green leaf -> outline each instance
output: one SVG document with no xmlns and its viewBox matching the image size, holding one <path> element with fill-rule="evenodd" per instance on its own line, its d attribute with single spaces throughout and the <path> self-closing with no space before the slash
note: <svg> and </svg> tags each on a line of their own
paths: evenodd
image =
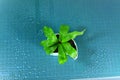
<svg viewBox="0 0 120 80">
<path fill-rule="evenodd" d="M 67 34 L 69 30 L 69 26 L 67 25 L 61 25 L 60 28 L 59 34 L 60 32 L 59 40 L 61 41 L 63 37 L 63 36 Z"/>
<path fill-rule="evenodd" d="M 59 64 L 64 64 L 67 60 L 66 52 L 65 51 L 61 44 L 59 44 L 58 49 L 58 60 Z"/>
<path fill-rule="evenodd" d="M 49 40 L 45 40 L 41 41 L 40 45 L 42 45 L 44 47 L 49 47 L 54 45 L 57 44 L 57 41 L 53 42 L 55 41 Z"/>
<path fill-rule="evenodd" d="M 69 29 L 69 26 L 67 25 L 61 25 L 60 28 L 60 34 L 64 34 L 68 33 Z"/>
<path fill-rule="evenodd" d="M 84 30 L 80 32 L 76 31 L 72 32 L 62 36 L 62 42 L 66 42 L 72 39 L 73 39 L 78 36 L 83 35 L 86 30 L 85 28 Z"/>
<path fill-rule="evenodd" d="M 44 40 L 42 41 L 41 41 L 40 45 L 45 46 L 43 47 L 47 46 L 50 46 L 52 43 L 48 40 Z"/>
<path fill-rule="evenodd" d="M 58 43 L 54 43 L 48 40 L 44 40 L 43 42 L 42 40 L 40 44 L 44 47 L 44 51 L 45 50 L 47 54 L 49 54 L 53 53 L 58 46 Z"/>
<path fill-rule="evenodd" d="M 58 46 L 59 45 L 53 45 L 55 46 L 48 47 L 44 47 L 44 49 L 48 55 L 53 53 L 56 49 Z"/>
<path fill-rule="evenodd" d="M 44 51 L 45 50 L 47 54 L 50 54 L 54 52 L 58 45 L 57 46 L 58 40 L 55 34 L 51 28 L 46 26 L 45 25 L 43 31 L 44 29 L 44 33 L 47 38 L 47 40 L 40 41 L 42 42 L 40 44 L 44 47 Z"/>
<path fill-rule="evenodd" d="M 44 26 L 44 30 L 43 28 L 44 32 L 44 33 L 48 40 L 52 40 L 53 42 L 57 41 L 57 39 L 56 35 L 50 27 Z"/>
<path fill-rule="evenodd" d="M 70 43 L 67 42 L 62 44 L 67 53 L 67 56 L 68 54 L 71 58 L 76 59 L 76 58 L 78 55 L 77 51 L 75 50 L 76 49 L 72 47 Z"/>
</svg>

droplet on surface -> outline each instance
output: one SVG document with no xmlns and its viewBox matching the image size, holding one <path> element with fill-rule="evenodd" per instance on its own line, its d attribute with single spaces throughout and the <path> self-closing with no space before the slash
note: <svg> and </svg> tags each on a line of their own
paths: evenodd
<svg viewBox="0 0 120 80">
<path fill-rule="evenodd" d="M 27 76 L 24 76 L 24 78 L 27 78 Z"/>
<path fill-rule="evenodd" d="M 41 71 L 44 72 L 46 71 Z"/>
<path fill-rule="evenodd" d="M 39 76 L 36 76 L 36 78 L 39 78 Z"/>
<path fill-rule="evenodd" d="M 43 34 L 43 30 L 42 29 L 38 31 L 38 36 L 42 36 Z"/>
</svg>

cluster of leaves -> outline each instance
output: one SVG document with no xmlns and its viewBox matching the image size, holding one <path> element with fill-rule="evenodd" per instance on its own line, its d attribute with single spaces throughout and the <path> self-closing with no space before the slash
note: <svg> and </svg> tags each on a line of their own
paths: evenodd
<svg viewBox="0 0 120 80">
<path fill-rule="evenodd" d="M 58 48 L 58 60 L 59 64 L 64 64 L 68 59 L 67 55 L 68 56 L 69 56 L 74 59 L 78 56 L 78 54 L 75 48 L 74 49 L 68 41 L 75 38 L 75 37 L 79 35 L 83 35 L 85 31 L 85 29 L 80 32 L 76 31 L 69 33 L 68 34 L 69 30 L 69 26 L 65 25 L 61 25 L 60 28 L 59 34 L 59 38 L 57 38 L 56 34 L 54 32 L 50 27 L 44 26 L 43 30 L 45 35 L 47 38 L 47 40 L 45 40 L 41 41 L 41 45 L 43 46 L 45 51 L 46 51 L 46 53 L 50 55 L 51 54 Z"/>
</svg>

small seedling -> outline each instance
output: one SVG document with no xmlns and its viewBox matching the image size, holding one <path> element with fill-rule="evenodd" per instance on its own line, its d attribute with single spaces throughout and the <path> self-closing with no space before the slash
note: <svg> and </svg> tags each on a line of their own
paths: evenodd
<svg viewBox="0 0 120 80">
<path fill-rule="evenodd" d="M 70 40 L 73 40 L 76 36 L 80 36 L 83 35 L 86 30 L 85 29 L 80 32 L 78 31 L 76 31 L 68 33 L 69 31 L 69 26 L 65 25 L 61 25 L 60 28 L 59 34 L 55 34 L 54 32 L 50 27 L 44 26 L 43 30 L 45 35 L 47 38 L 46 40 L 41 41 L 41 43 L 40 43 L 44 48 L 44 49 L 48 55 L 53 54 L 57 49 L 58 53 L 58 60 L 59 64 L 63 64 L 68 60 L 68 56 L 69 56 L 74 59 L 78 56 L 78 53 L 76 49 L 70 44 Z"/>
</svg>

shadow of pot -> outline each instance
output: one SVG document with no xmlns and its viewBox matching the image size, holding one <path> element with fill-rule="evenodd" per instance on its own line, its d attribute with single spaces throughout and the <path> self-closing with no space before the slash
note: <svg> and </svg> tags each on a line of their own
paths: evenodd
<svg viewBox="0 0 120 80">
<path fill-rule="evenodd" d="M 78 57 L 78 48 L 76 43 L 75 40 L 72 39 L 67 42 L 70 43 L 73 48 L 77 51 L 77 55 L 74 59 L 75 61 Z M 52 54 L 51 52 L 51 56 L 58 56 L 59 52 L 58 54 L 58 46 L 57 48 Z M 59 38 L 59 33 L 56 33 L 57 38 Z M 67 54 L 68 56 L 68 53 Z"/>
</svg>

